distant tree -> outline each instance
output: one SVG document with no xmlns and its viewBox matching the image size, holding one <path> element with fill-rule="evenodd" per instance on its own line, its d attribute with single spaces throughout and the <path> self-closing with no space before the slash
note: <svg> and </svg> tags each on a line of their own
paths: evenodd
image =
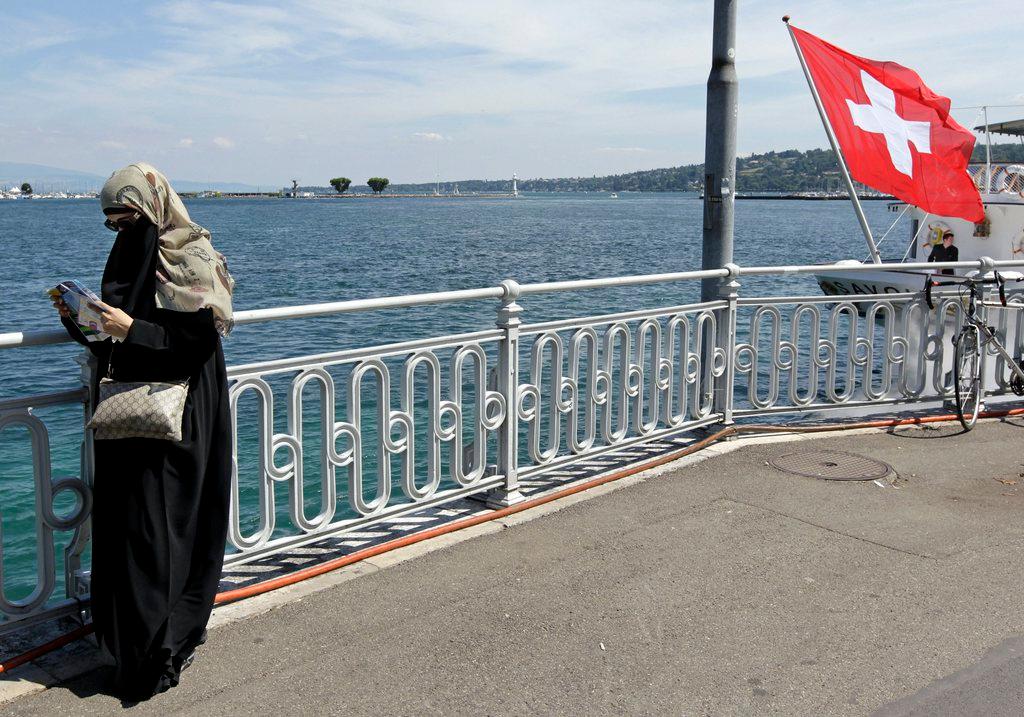
<svg viewBox="0 0 1024 717">
<path fill-rule="evenodd" d="M 367 180 L 367 185 L 372 189 L 374 193 L 379 194 L 390 184 L 389 178 L 376 177 L 372 177 Z"/>
<path fill-rule="evenodd" d="M 349 187 L 351 183 L 351 179 L 344 177 L 337 177 L 329 180 L 330 185 L 340 194 L 345 192 Z"/>
<path fill-rule="evenodd" d="M 994 144 L 991 147 L 991 161 L 1021 163 L 1024 159 L 1024 145 L 1008 143 Z M 985 144 L 980 142 L 976 144 L 971 162 L 985 162 Z"/>
<path fill-rule="evenodd" d="M 24 182 L 20 188 L 22 193 L 27 194 L 32 194 L 33 192 L 32 186 L 28 182 Z"/>
</svg>

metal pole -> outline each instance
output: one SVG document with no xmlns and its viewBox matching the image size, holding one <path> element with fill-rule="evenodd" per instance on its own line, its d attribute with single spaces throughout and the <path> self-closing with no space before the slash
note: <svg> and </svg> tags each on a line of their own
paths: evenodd
<svg viewBox="0 0 1024 717">
<path fill-rule="evenodd" d="M 820 97 L 814 84 L 804 57 L 799 45 L 789 26 L 789 16 L 784 16 L 783 21 L 787 26 L 796 52 L 810 89 L 813 98 L 832 148 L 837 157 L 839 169 L 846 185 L 859 222 L 867 243 L 872 260 L 876 264 L 881 263 L 881 258 L 870 229 L 844 159 L 830 123 L 824 110 Z"/>
<path fill-rule="evenodd" d="M 992 190 L 991 187 L 992 180 L 991 167 L 991 138 L 987 110 L 987 106 L 983 107 L 986 141 L 986 173 L 985 171 L 986 181 L 985 192 L 989 194 Z"/>
<path fill-rule="evenodd" d="M 707 83 L 706 138 L 704 172 L 704 211 L 702 257 L 702 269 L 717 269 L 733 261 L 734 203 L 738 82 L 735 69 L 736 0 L 715 0 L 714 9 L 712 68 Z M 702 282 L 701 301 L 710 301 L 719 297 L 719 279 L 706 279 Z"/>
</svg>

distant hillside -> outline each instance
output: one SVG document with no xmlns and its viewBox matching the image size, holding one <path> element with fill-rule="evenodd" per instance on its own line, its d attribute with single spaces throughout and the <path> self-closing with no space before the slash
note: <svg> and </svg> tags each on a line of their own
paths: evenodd
<svg viewBox="0 0 1024 717">
<path fill-rule="evenodd" d="M 93 174 L 79 171 L 26 163 L 0 162 L 0 187 L 20 186 L 24 182 L 28 182 L 38 191 L 70 191 L 74 192 L 98 190 L 106 178 Z"/>
<path fill-rule="evenodd" d="M 746 192 L 840 190 L 840 180 L 834 153 L 830 150 L 813 149 L 808 151 L 788 150 L 739 157 L 737 164 L 737 191 Z M 656 192 L 699 190 L 703 175 L 702 163 L 675 167 L 646 170 L 616 175 L 544 179 L 520 179 L 518 185 L 521 192 L 610 192 L 633 191 Z M 32 164 L 0 162 L 0 187 L 18 186 L 27 180 L 38 191 L 97 191 L 107 177 L 89 173 Z M 466 180 L 439 183 L 441 193 L 450 193 L 457 187 L 461 193 L 502 193 L 511 191 L 511 179 L 504 178 L 495 180 Z M 254 192 L 259 189 L 255 185 L 233 182 L 208 182 L 172 179 L 172 185 L 181 192 L 212 190 L 224 192 Z M 1024 145 L 1008 143 L 992 145 L 992 161 L 1024 163 Z M 397 193 L 432 193 L 435 183 L 391 184 L 386 191 Z M 321 193 L 334 193 L 329 186 L 308 186 L 299 189 Z M 974 161 L 984 162 L 985 148 L 979 145 L 974 152 Z M 364 185 L 351 185 L 350 193 L 370 193 L 370 188 Z M 277 191 L 278 187 L 261 187 L 262 191 Z"/>
<path fill-rule="evenodd" d="M 28 163 L 0 162 L 0 187 L 20 186 L 24 182 L 30 183 L 37 192 L 57 191 L 78 192 L 99 191 L 109 175 L 104 176 L 80 171 Z M 226 192 L 250 192 L 258 190 L 255 185 L 233 182 L 219 182 L 183 180 L 171 179 L 171 183 L 175 189 L 185 192 L 211 190 Z"/>
<path fill-rule="evenodd" d="M 831 150 L 813 149 L 808 151 L 788 150 L 740 157 L 737 162 L 737 191 L 748 192 L 782 191 L 787 192 L 838 189 L 840 180 L 835 155 Z M 698 190 L 703 177 L 703 164 L 692 164 L 677 167 L 647 170 L 617 175 L 547 179 L 521 179 L 518 183 L 520 191 L 552 192 L 603 191 L 607 192 L 634 191 L 656 192 Z M 462 193 L 511 191 L 511 179 L 494 180 L 464 180 L 440 183 L 442 193 L 451 192 L 456 185 Z M 1007 143 L 992 145 L 992 161 L 1024 162 L 1024 145 Z M 388 192 L 405 193 L 431 193 L 435 187 L 434 183 L 395 184 L 388 187 Z M 974 151 L 974 161 L 984 161 L 985 151 L 982 145 Z M 350 191 L 370 191 L 365 187 L 353 187 Z"/>
</svg>

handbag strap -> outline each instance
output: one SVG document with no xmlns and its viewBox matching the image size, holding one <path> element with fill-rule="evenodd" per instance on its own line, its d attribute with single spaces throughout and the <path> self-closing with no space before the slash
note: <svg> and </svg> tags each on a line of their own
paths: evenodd
<svg viewBox="0 0 1024 717">
<path fill-rule="evenodd" d="M 117 343 L 111 337 L 111 347 L 108 356 L 106 376 L 107 379 L 113 380 L 113 359 L 114 347 Z"/>
</svg>

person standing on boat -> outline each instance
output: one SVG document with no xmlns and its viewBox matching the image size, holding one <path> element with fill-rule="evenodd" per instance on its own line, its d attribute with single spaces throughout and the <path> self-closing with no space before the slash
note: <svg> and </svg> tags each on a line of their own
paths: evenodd
<svg viewBox="0 0 1024 717">
<path fill-rule="evenodd" d="M 932 249 L 927 259 L 927 262 L 953 262 L 958 261 L 958 248 L 953 244 L 954 234 L 948 231 L 943 234 L 941 244 L 935 245 Z M 954 275 L 954 270 L 950 268 L 940 270 L 942 275 Z"/>
<path fill-rule="evenodd" d="M 178 684 L 180 672 L 192 662 L 195 648 L 204 641 L 222 569 L 227 529 L 232 463 L 232 431 L 222 339 L 232 329 L 232 285 L 224 257 L 212 247 L 209 231 L 192 222 L 185 207 L 164 176 L 148 164 L 133 164 L 112 174 L 99 195 L 107 227 L 118 232 L 102 276 L 102 330 L 119 341 L 87 342 L 61 301 L 54 302 L 71 337 L 87 346 L 99 361 L 92 393 L 111 365 L 115 381 L 178 381 L 189 378 L 180 442 L 150 438 L 96 439 L 95 445 L 91 610 L 98 642 L 115 660 L 112 689 L 125 700 L 145 700 Z"/>
</svg>

